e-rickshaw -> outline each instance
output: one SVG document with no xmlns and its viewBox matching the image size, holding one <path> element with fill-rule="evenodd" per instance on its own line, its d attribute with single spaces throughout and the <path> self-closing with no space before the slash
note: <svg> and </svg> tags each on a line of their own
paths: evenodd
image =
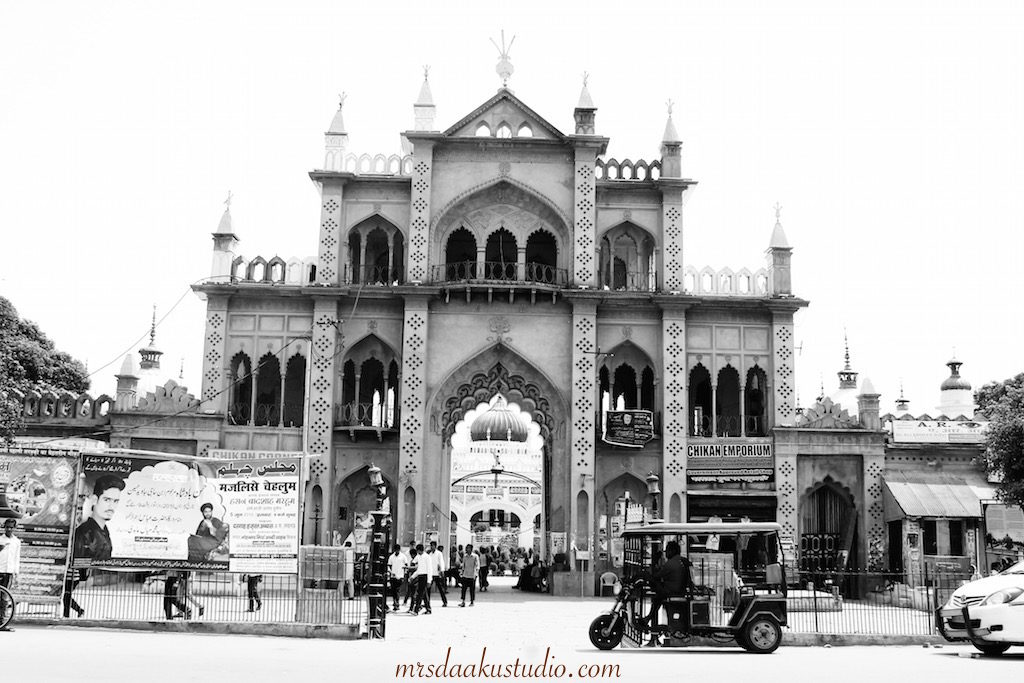
<svg viewBox="0 0 1024 683">
<path fill-rule="evenodd" d="M 623 535 L 623 575 L 614 606 L 591 622 L 589 633 L 591 642 L 601 650 L 610 650 L 622 643 L 636 647 L 643 644 L 667 647 L 687 646 L 694 637 L 704 637 L 724 642 L 733 641 L 749 652 L 767 654 L 778 648 L 782 638 L 782 627 L 787 625 L 786 586 L 783 557 L 779 541 L 780 524 L 743 522 L 673 523 L 661 522 L 624 530 Z M 670 541 L 679 543 L 684 568 L 688 564 L 690 579 L 680 595 L 668 595 L 651 581 Z M 657 614 L 651 614 L 652 601 L 657 597 L 661 604 Z"/>
</svg>

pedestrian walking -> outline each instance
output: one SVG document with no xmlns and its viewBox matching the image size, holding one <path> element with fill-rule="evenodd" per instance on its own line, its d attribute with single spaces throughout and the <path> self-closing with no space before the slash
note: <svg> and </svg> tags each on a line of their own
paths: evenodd
<svg viewBox="0 0 1024 683">
<path fill-rule="evenodd" d="M 438 593 L 441 598 L 443 607 L 448 607 L 447 593 L 445 585 L 446 580 L 445 576 L 446 570 L 446 565 L 443 546 L 437 546 L 436 541 L 431 541 L 432 552 L 429 554 L 434 560 L 432 583 L 437 589 Z"/>
<path fill-rule="evenodd" d="M 177 596 L 178 602 L 186 605 L 190 603 L 196 608 L 199 617 L 202 617 L 205 611 L 205 606 L 198 601 L 193 595 L 191 589 L 191 572 L 183 571 L 179 573 L 177 589 Z M 191 609 L 185 609 L 185 619 L 191 619 L 193 613 Z"/>
<path fill-rule="evenodd" d="M 350 541 L 345 541 L 342 553 L 342 582 L 340 586 L 343 590 L 343 595 L 346 591 L 348 600 L 355 599 L 355 583 L 354 579 L 355 569 L 355 552 Z"/>
<path fill-rule="evenodd" d="M 406 588 L 403 605 L 410 604 L 409 612 L 413 612 L 411 602 L 415 595 L 415 583 L 413 576 L 420 560 L 420 559 L 415 547 L 410 547 L 410 553 L 409 562 L 405 570 L 405 578 Z"/>
<path fill-rule="evenodd" d="M 425 614 L 431 614 L 430 596 L 427 589 L 432 580 L 432 574 L 434 563 L 433 559 L 429 553 L 425 553 L 422 544 L 417 544 L 416 548 L 419 558 L 413 578 L 416 584 L 416 590 L 412 608 L 412 614 L 418 614 L 421 608 L 423 609 Z"/>
<path fill-rule="evenodd" d="M 22 543 L 21 539 L 14 535 L 17 524 L 17 520 L 8 517 L 3 524 L 3 533 L 0 537 L 0 587 L 10 588 L 20 570 L 21 547 Z"/>
<path fill-rule="evenodd" d="M 488 577 L 491 560 L 490 550 L 488 547 L 484 547 L 479 554 L 480 559 L 479 578 L 480 592 L 487 592 L 489 585 Z"/>
<path fill-rule="evenodd" d="M 470 606 L 473 606 L 475 602 L 475 584 L 479 569 L 480 557 L 473 549 L 472 544 L 467 544 L 466 546 L 461 569 L 461 598 L 460 607 L 465 607 L 465 600 L 467 588 L 469 590 L 470 596 Z"/>
<path fill-rule="evenodd" d="M 245 574 L 242 578 L 246 582 L 247 586 L 248 609 L 245 611 L 250 612 L 259 611 L 262 606 L 262 601 L 258 591 L 259 584 L 263 579 L 262 575 Z"/>
<path fill-rule="evenodd" d="M 394 544 L 392 554 L 388 559 L 388 592 L 392 599 L 392 607 L 393 611 L 399 610 L 398 597 L 398 591 L 405 577 L 406 570 L 409 566 L 409 560 L 401 551 L 401 544 Z"/>
<path fill-rule="evenodd" d="M 167 570 L 164 584 L 163 607 L 167 621 L 180 617 L 187 618 L 191 616 L 191 611 L 185 602 L 180 599 L 179 594 L 179 583 L 181 578 L 178 571 Z M 178 611 L 174 612 L 175 607 Z"/>
</svg>

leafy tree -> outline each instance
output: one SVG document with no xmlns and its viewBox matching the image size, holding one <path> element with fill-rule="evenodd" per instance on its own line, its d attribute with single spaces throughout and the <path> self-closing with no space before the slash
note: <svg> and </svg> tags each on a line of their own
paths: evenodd
<svg viewBox="0 0 1024 683">
<path fill-rule="evenodd" d="M 0 441 L 10 441 L 22 424 L 20 406 L 11 396 L 12 389 L 24 392 L 30 389 L 45 391 L 79 393 L 88 390 L 90 383 L 84 365 L 65 352 L 57 350 L 52 342 L 33 322 L 21 319 L 12 303 L 4 297 L 0 297 Z"/>
<path fill-rule="evenodd" d="M 1024 506 L 1024 372 L 1003 382 L 994 382 L 984 385 L 977 394 L 979 410 L 989 421 L 985 458 L 990 472 L 1000 474 L 1001 480 L 997 493 L 1000 499 L 1009 504 Z"/>
</svg>

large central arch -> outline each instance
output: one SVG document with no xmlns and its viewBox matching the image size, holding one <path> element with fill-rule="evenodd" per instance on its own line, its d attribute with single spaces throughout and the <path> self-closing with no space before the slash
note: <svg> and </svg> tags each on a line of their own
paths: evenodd
<svg viewBox="0 0 1024 683">
<path fill-rule="evenodd" d="M 430 404 L 431 430 L 437 438 L 437 467 L 432 469 L 438 478 L 438 491 L 450 490 L 450 440 L 458 423 L 468 412 L 498 393 L 530 414 L 539 427 L 543 441 L 544 499 L 542 523 L 546 530 L 564 531 L 568 511 L 569 467 L 565 441 L 568 416 L 568 405 L 563 395 L 546 375 L 527 360 L 503 343 L 497 343 L 458 365 L 433 394 Z M 438 497 L 445 507 L 437 513 L 438 519 L 450 524 L 450 509 L 447 495 Z M 441 538 L 447 538 L 447 533 L 442 533 Z"/>
</svg>

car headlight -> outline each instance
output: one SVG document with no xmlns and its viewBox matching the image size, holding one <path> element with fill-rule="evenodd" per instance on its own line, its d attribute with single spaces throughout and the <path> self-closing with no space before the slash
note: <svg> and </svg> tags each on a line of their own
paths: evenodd
<svg viewBox="0 0 1024 683">
<path fill-rule="evenodd" d="M 997 605 L 1006 603 L 1015 599 L 1024 593 L 1024 589 L 1015 587 L 1011 587 L 1000 590 L 988 596 L 980 603 L 982 606 L 989 605 Z"/>
</svg>

